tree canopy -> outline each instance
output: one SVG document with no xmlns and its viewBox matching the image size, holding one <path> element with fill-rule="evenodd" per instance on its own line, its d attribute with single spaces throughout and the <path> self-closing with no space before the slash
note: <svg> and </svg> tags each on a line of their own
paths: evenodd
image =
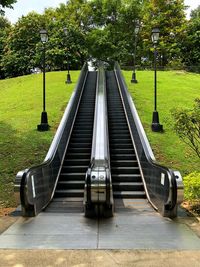
<svg viewBox="0 0 200 267">
<path fill-rule="evenodd" d="M 186 21 L 184 0 L 178 0 L 169 1 L 163 0 L 70 0 L 65 4 L 61 4 L 56 8 L 47 8 L 42 15 L 32 12 L 27 15 L 20 18 L 17 23 L 11 26 L 9 22 L 2 17 L 0 21 L 0 26 L 2 30 L 0 34 L 0 69 L 1 77 L 8 77 L 27 74 L 35 67 L 41 67 L 41 62 L 42 46 L 39 34 L 41 28 L 48 30 L 49 40 L 46 45 L 47 63 L 48 69 L 53 70 L 66 70 L 68 61 L 73 69 L 80 68 L 84 61 L 92 57 L 103 61 L 117 60 L 122 64 L 133 65 L 134 42 L 137 41 L 137 47 L 136 60 L 137 64 L 142 64 L 143 60 L 147 63 L 151 65 L 153 44 L 152 46 L 151 33 L 153 27 L 159 27 L 160 31 L 160 39 L 157 47 L 161 66 L 173 65 L 175 61 L 183 64 L 190 65 L 199 64 L 200 56 L 198 49 L 200 42 L 200 28 L 199 8 L 193 11 L 192 10 L 190 22 Z M 137 20 L 140 24 L 140 29 L 137 39 L 134 33 Z M 16 1 L 2 1 L 1 7 L 10 6 Z M 67 30 L 65 35 L 63 28 Z"/>
<path fill-rule="evenodd" d="M 12 5 L 13 4 L 17 2 L 17 0 L 1 0 L 0 5 L 0 14 L 4 14 L 3 8 L 7 7 L 8 8 L 13 8 Z"/>
</svg>

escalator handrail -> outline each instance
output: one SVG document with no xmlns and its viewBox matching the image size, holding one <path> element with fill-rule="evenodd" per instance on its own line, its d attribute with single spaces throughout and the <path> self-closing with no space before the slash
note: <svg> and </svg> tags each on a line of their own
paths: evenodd
<svg viewBox="0 0 200 267">
<path fill-rule="evenodd" d="M 105 95 L 106 97 L 105 86 L 105 72 L 103 68 L 99 66 L 97 81 L 96 97 L 95 112 L 94 118 L 93 135 L 92 148 L 91 157 L 91 161 L 92 165 L 96 165 L 97 167 L 100 163 L 100 166 L 104 166 L 109 169 L 110 165 L 109 145 L 108 138 L 108 130 L 107 109 L 107 105 Z"/>
<path fill-rule="evenodd" d="M 143 127 L 131 96 L 127 89 L 127 87 L 121 71 L 120 67 L 118 63 L 116 63 L 115 66 L 115 73 L 118 80 L 118 83 L 121 91 L 122 89 L 124 93 L 128 102 L 132 117 L 134 120 L 141 143 L 145 157 L 148 162 L 152 167 L 152 168 L 156 168 L 160 172 L 158 173 L 163 173 L 164 172 L 169 180 L 169 188 L 168 197 L 166 201 L 165 199 L 164 205 L 167 209 L 172 210 L 174 209 L 177 203 L 177 177 L 179 180 L 179 185 L 183 184 L 180 182 L 181 178 L 179 171 L 178 173 L 177 171 L 178 177 L 175 174 L 175 172 L 168 168 L 159 164 L 155 159 L 154 155 L 151 148 L 147 138 Z M 150 199 L 150 200 L 154 205 L 155 208 L 158 205 L 154 203 L 154 200 Z M 148 188 L 147 183 L 145 186 L 148 191 Z M 160 176 L 156 178 L 160 179 Z M 122 93 L 122 97 L 124 97 L 123 95 Z M 137 147 L 136 150 L 137 152 Z"/>
<path fill-rule="evenodd" d="M 22 212 L 24 216 L 34 216 L 36 215 L 49 204 L 53 196 L 64 158 L 71 133 L 78 108 L 83 90 L 87 77 L 88 71 L 88 67 L 86 62 L 81 71 L 78 82 L 66 108 L 62 119 L 43 163 L 37 165 L 24 170 L 19 172 L 16 177 L 15 184 L 15 192 L 18 196 L 20 193 L 20 197 L 22 208 Z M 47 190 L 44 192 L 42 191 Z"/>
<path fill-rule="evenodd" d="M 94 203 L 94 199 L 96 199 L 91 191 L 93 187 L 91 183 L 95 186 L 95 192 L 97 192 L 96 187 L 97 182 L 100 177 L 104 177 L 105 180 L 99 180 L 98 184 L 99 188 L 105 183 L 106 188 L 105 203 L 109 207 L 113 205 L 113 199 L 111 178 L 110 167 L 109 137 L 108 132 L 107 104 L 106 93 L 106 84 L 105 73 L 104 69 L 101 65 L 98 69 L 97 78 L 95 107 L 93 129 L 93 135 L 91 155 L 91 160 L 90 165 L 86 174 L 86 185 L 84 194 L 84 201 L 85 205 Z M 90 178 L 95 173 L 95 180 Z M 95 203 L 96 204 L 101 204 L 103 203 Z M 92 200 L 92 194 L 94 198 Z"/>
</svg>

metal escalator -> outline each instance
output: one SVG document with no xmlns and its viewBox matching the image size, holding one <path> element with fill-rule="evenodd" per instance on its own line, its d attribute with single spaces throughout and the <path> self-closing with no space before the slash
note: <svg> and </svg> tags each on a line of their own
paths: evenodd
<svg viewBox="0 0 200 267">
<path fill-rule="evenodd" d="M 114 71 L 107 71 L 106 74 L 107 92 L 108 110 L 109 132 L 110 147 L 111 161 L 111 168 L 112 180 L 113 192 L 114 198 L 146 198 L 139 167 L 128 126 L 122 102 L 115 77 Z"/>
<path fill-rule="evenodd" d="M 60 202 L 65 203 L 64 207 L 67 207 L 66 202 L 71 203 L 74 207 L 78 202 L 81 208 L 83 204 L 84 189 L 85 181 L 85 177 L 88 167 L 90 163 L 92 143 L 93 131 L 94 112 L 95 104 L 96 80 L 97 72 L 89 72 L 88 75 L 76 117 L 71 135 L 65 157 L 63 163 L 59 179 L 57 185 L 54 196 L 54 202 Z M 49 208 L 46 209 L 49 211 L 53 208 L 51 203 Z M 57 205 L 56 208 L 57 208 L 62 205 Z"/>
<path fill-rule="evenodd" d="M 67 106 L 57 131 L 43 163 L 18 172 L 15 181 L 15 193 L 17 198 L 20 199 L 22 210 L 22 216 L 29 217 L 35 216 L 40 213 L 44 209 L 49 212 L 62 212 L 83 211 L 83 202 L 85 181 L 86 173 L 90 164 L 93 135 L 93 131 L 97 77 L 97 71 L 89 72 L 87 64 L 84 64 L 78 82 Z"/>
</svg>

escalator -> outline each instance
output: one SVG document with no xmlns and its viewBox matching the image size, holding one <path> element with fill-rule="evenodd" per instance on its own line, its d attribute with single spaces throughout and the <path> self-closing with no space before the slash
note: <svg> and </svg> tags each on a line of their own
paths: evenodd
<svg viewBox="0 0 200 267">
<path fill-rule="evenodd" d="M 58 211 L 62 210 L 69 211 L 75 210 L 76 211 L 83 211 L 83 201 L 85 180 L 85 176 L 90 163 L 92 143 L 94 114 L 95 104 L 96 82 L 97 72 L 89 72 L 85 85 L 78 110 L 71 135 L 67 149 L 63 163 L 60 175 L 55 192 L 54 196 L 53 201 L 46 210 L 48 211 Z"/>
<path fill-rule="evenodd" d="M 88 65 L 84 64 L 77 84 L 66 108 L 63 116 L 48 152 L 43 163 L 18 172 L 15 181 L 15 193 L 17 198 L 20 199 L 22 210 L 22 215 L 26 217 L 34 217 L 42 211 L 53 212 L 83 212 L 83 207 L 84 189 L 85 185 L 86 173 L 90 165 L 93 139 L 93 129 L 96 97 L 97 75 L 97 71 L 88 71 Z"/>
<path fill-rule="evenodd" d="M 89 72 L 87 64 L 83 66 L 78 82 L 65 111 L 55 136 L 43 163 L 18 172 L 15 182 L 15 192 L 20 199 L 23 216 L 28 217 L 36 216 L 44 209 L 49 212 L 80 212 L 85 211 L 86 216 L 103 216 L 108 217 L 113 215 L 113 197 L 116 205 L 123 199 L 145 199 L 158 211 L 165 217 L 175 217 L 177 213 L 177 204 L 181 202 L 183 194 L 182 178 L 179 172 L 168 168 L 157 163 L 151 149 L 133 101 L 128 91 L 118 63 L 116 63 L 113 71 L 105 71 L 102 67 L 96 72 Z"/>
<path fill-rule="evenodd" d="M 124 110 L 123 105 L 115 76 L 113 71 L 107 71 L 106 75 L 107 95 L 108 107 L 109 135 L 110 147 L 110 154 L 111 172 L 112 178 L 113 194 L 114 198 L 146 198 L 139 167 L 128 126 L 126 116 Z"/>
</svg>

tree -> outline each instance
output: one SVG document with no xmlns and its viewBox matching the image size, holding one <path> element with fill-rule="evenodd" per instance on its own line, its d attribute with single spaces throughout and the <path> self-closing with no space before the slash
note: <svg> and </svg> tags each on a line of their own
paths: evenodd
<svg viewBox="0 0 200 267">
<path fill-rule="evenodd" d="M 172 115 L 174 119 L 174 129 L 175 131 L 183 142 L 190 146 L 190 147 L 197 155 L 200 159 L 200 99 L 196 99 L 195 102 L 194 108 L 190 110 L 184 109 L 178 110 L 174 110 L 172 111 Z"/>
<path fill-rule="evenodd" d="M 4 78 L 5 76 L 5 74 L 3 70 L 2 60 L 4 56 L 4 47 L 5 47 L 8 35 L 11 28 L 11 24 L 7 19 L 2 16 L 0 16 L 0 79 Z"/>
<path fill-rule="evenodd" d="M 0 14 L 3 15 L 4 13 L 4 12 L 3 8 L 7 7 L 8 8 L 13 8 L 12 5 L 13 4 L 17 2 L 17 0 L 1 0 L 0 5 Z"/>
<path fill-rule="evenodd" d="M 184 62 L 187 67 L 188 65 L 189 70 L 191 70 L 199 72 L 200 70 L 200 49 L 199 51 L 200 43 L 200 5 L 199 7 L 191 12 L 191 16 L 190 20 L 187 24 L 185 31 L 185 38 L 182 39 L 181 43 L 181 47 L 182 57 Z"/>
<path fill-rule="evenodd" d="M 144 0 L 143 19 L 143 32 L 142 30 L 143 47 L 144 55 L 145 53 L 148 57 L 149 51 L 152 47 L 151 38 L 151 32 L 152 28 L 157 27 L 160 29 L 160 37 L 158 49 L 159 50 L 159 54 L 162 58 L 162 64 L 166 65 L 169 61 L 179 59 L 181 55 L 180 50 L 180 42 L 184 35 L 184 28 L 186 24 L 184 0 L 175 0 L 171 1 L 167 0 Z"/>
<path fill-rule="evenodd" d="M 30 12 L 27 16 L 24 16 L 18 20 L 18 21 L 11 29 L 4 48 L 4 56 L 2 60 L 3 68 L 7 77 L 23 75 L 30 73 L 31 69 L 35 67 L 36 47 L 37 43 L 40 42 L 40 37 L 39 32 L 41 28 L 42 28 L 44 24 L 42 15 L 40 15 L 34 12 Z"/>
</svg>

